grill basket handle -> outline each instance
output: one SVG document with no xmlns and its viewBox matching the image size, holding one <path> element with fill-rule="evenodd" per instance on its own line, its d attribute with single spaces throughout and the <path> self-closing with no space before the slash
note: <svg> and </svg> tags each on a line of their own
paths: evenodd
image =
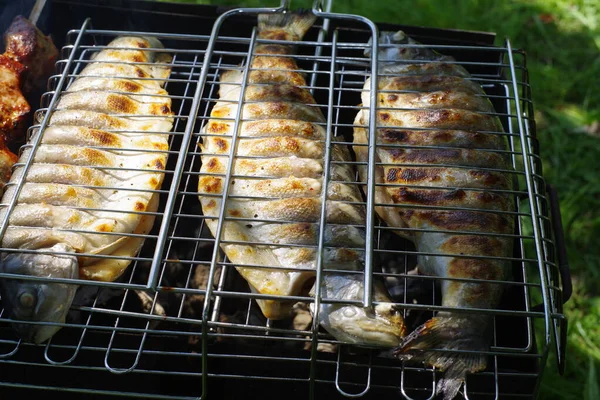
<svg viewBox="0 0 600 400">
<path fill-rule="evenodd" d="M 572 285 L 571 274 L 567 254 L 559 204 L 558 195 L 556 190 L 553 185 L 547 184 L 547 191 L 550 209 L 552 229 L 554 235 L 557 252 L 557 258 L 562 288 L 562 304 L 566 303 L 570 298 L 572 294 Z"/>
<path fill-rule="evenodd" d="M 557 259 L 562 289 L 562 304 L 569 300 L 572 294 L 572 284 L 570 268 L 568 261 L 560 210 L 558 196 L 557 192 L 553 185 L 546 185 L 549 203 L 551 221 L 557 253 Z M 556 341 L 557 365 L 559 374 L 563 376 L 565 369 L 565 359 L 566 353 L 568 321 L 564 315 L 558 321 L 558 335 L 554 337 Z"/>
</svg>

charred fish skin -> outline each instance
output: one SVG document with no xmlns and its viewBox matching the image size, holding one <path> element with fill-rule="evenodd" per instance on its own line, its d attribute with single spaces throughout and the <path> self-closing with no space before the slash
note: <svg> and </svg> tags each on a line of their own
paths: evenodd
<svg viewBox="0 0 600 400">
<path fill-rule="evenodd" d="M 208 227 L 215 235 L 227 164 L 231 153 L 234 158 L 231 172 L 235 177 L 231 182 L 225 216 L 242 219 L 224 221 L 221 248 L 255 293 L 283 296 L 299 296 L 308 291 L 310 282 L 315 276 L 322 194 L 325 189 L 327 200 L 323 267 L 354 272 L 364 269 L 364 232 L 355 226 L 364 225 L 364 207 L 355 205 L 362 201 L 358 187 L 354 183 L 354 171 L 341 161 L 351 161 L 348 147 L 336 145 L 331 148 L 333 162 L 330 172 L 330 183 L 324 188 L 325 119 L 306 86 L 306 82 L 293 56 L 293 46 L 283 41 L 299 41 L 313 24 L 315 16 L 308 12 L 294 13 L 261 15 L 258 19 L 258 38 L 283 42 L 256 44 L 245 91 L 241 93 L 243 74 L 241 70 L 227 71 L 220 76 L 219 100 L 212 109 L 211 118 L 203 129 L 202 162 L 198 187 L 199 197 Z M 397 345 L 404 330 L 399 310 L 392 309 L 363 310 L 359 307 L 339 305 L 323 306 L 318 319 L 333 334 L 362 344 Z M 325 296 L 342 300 L 357 300 L 361 283 L 348 274 L 326 274 L 324 278 Z M 265 317 L 272 319 L 287 318 L 294 302 L 258 299 L 257 303 Z M 236 151 L 230 150 L 235 115 L 242 106 Z M 365 329 L 354 334 L 343 333 L 349 328 L 355 327 L 364 322 Z M 264 245 L 247 244 L 243 242 L 260 242 Z M 386 294 L 379 296 L 388 301 Z"/>
<path fill-rule="evenodd" d="M 493 114 L 493 106 L 484 96 L 483 89 L 470 79 L 469 73 L 450 58 L 421 47 L 401 46 L 416 43 L 401 32 L 382 32 L 380 40 L 377 125 L 376 212 L 386 224 L 397 229 L 395 233 L 414 242 L 419 252 L 433 254 L 417 256 L 419 273 L 446 278 L 472 279 L 476 282 L 441 280 L 442 307 L 494 309 L 498 306 L 503 288 L 486 280 L 504 280 L 509 277 L 510 263 L 500 259 L 512 256 L 512 241 L 501 235 L 513 233 L 514 220 L 509 212 L 513 210 L 515 198 L 506 193 L 514 188 L 508 160 L 501 152 L 507 147 L 500 122 Z M 485 333 L 491 322 L 492 316 L 457 312 L 441 312 L 407 336 L 395 352 L 399 358 L 424 361 L 446 372 L 436 389 L 447 399 L 454 398 L 468 373 L 486 369 L 487 357 L 479 353 L 489 350 L 489 338 Z M 367 132 L 365 128 L 369 117 L 369 92 L 362 92 L 363 108 L 356 117 L 354 132 L 354 151 L 360 161 L 367 162 Z M 358 167 L 362 182 L 366 177 L 366 165 Z M 466 350 L 470 353 L 451 353 Z"/>
<path fill-rule="evenodd" d="M 164 47 L 157 39 L 124 35 L 115 39 L 92 60 L 61 95 L 44 131 L 35 133 L 30 141 L 41 134 L 40 144 L 25 176 L 23 167 L 32 154 L 30 146 L 25 146 L 3 197 L 0 218 L 4 218 L 17 186 L 22 183 L 22 189 L 8 218 L 8 225 L 1 243 L 0 271 L 4 273 L 51 278 L 114 281 L 122 274 L 143 245 L 144 237 L 151 230 L 158 205 L 157 191 L 162 183 L 169 145 L 167 133 L 173 128 L 171 101 L 163 87 L 170 72 L 170 56 L 160 50 Z M 0 283 L 3 301 L 11 319 L 15 321 L 14 325 L 22 339 L 38 343 L 46 341 L 60 329 L 75 295 L 77 285 L 34 280 L 3 279 Z M 106 69 L 120 72 L 115 75 L 95 73 Z M 47 324 L 26 324 L 30 321 Z"/>
</svg>

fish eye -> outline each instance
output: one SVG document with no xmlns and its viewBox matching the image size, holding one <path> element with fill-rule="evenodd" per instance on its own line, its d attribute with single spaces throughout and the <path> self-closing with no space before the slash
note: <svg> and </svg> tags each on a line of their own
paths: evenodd
<svg viewBox="0 0 600 400">
<path fill-rule="evenodd" d="M 29 291 L 25 291 L 20 294 L 18 298 L 19 302 L 20 305 L 25 308 L 33 308 L 35 305 L 37 301 L 36 295 L 33 293 Z"/>
</svg>

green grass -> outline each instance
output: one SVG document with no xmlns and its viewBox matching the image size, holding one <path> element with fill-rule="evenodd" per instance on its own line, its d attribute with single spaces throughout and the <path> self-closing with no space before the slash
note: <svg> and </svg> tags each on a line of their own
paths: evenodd
<svg viewBox="0 0 600 400">
<path fill-rule="evenodd" d="M 559 193 L 567 246 L 573 275 L 574 295 L 564 308 L 569 320 L 567 365 L 565 377 L 558 377 L 553 359 L 549 360 L 541 387 L 540 399 L 600 399 L 599 381 L 600 349 L 600 175 L 597 168 L 600 163 L 600 128 L 588 135 L 585 129 L 600 118 L 600 2 L 593 0 L 461 0 L 457 1 L 423 0 L 336 0 L 332 11 L 365 15 L 374 21 L 446 28 L 468 29 L 497 32 L 499 45 L 504 37 L 509 37 L 514 46 L 526 50 L 545 176 L 547 182 L 555 185 Z M 230 1 L 186 0 L 191 3 L 256 6 L 261 4 L 276 5 L 278 1 L 238 0 Z M 291 1 L 294 7 L 310 7 L 312 1 Z"/>
</svg>

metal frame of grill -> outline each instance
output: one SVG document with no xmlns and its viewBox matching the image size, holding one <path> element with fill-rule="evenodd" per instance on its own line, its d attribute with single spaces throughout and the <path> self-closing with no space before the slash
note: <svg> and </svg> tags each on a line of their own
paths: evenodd
<svg viewBox="0 0 600 400">
<path fill-rule="evenodd" d="M 279 8 L 241 9 L 225 12 L 215 22 L 210 36 L 93 29 L 89 20 L 79 29 L 70 31 L 60 59 L 36 117 L 38 124 L 29 130 L 35 152 L 59 96 L 68 90 L 69 81 L 115 36 L 135 34 L 157 37 L 174 57 L 166 88 L 172 100 L 176 119 L 170 138 L 169 158 L 154 228 L 147 236 L 142 250 L 119 281 L 108 283 L 73 280 L 54 280 L 81 285 L 67 324 L 46 345 L 23 344 L 10 330 L 10 321 L 0 312 L 0 363 L 5 371 L 0 378 L 0 387 L 59 390 L 67 392 L 153 398 L 188 399 L 232 391 L 231 382 L 242 382 L 246 390 L 291 385 L 301 392 L 300 398 L 319 398 L 340 393 L 349 397 L 400 396 L 409 399 L 433 399 L 437 371 L 424 365 L 403 363 L 375 349 L 362 349 L 337 342 L 314 322 L 299 328 L 290 321 L 265 321 L 252 299 L 279 297 L 252 294 L 220 250 L 222 222 L 236 217 L 222 216 L 215 240 L 205 226 L 197 195 L 202 129 L 216 100 L 220 73 L 237 68 L 247 76 L 253 47 L 259 42 L 254 29 L 250 35 L 226 36 L 220 32 L 236 16 L 281 11 L 289 6 L 284 0 Z M 454 56 L 484 89 L 503 124 L 510 146 L 508 152 L 519 184 L 517 192 L 515 251 L 512 259 L 514 281 L 499 281 L 506 291 L 500 308 L 492 310 L 463 309 L 459 311 L 494 314 L 494 338 L 486 372 L 470 375 L 465 386 L 465 398 L 535 398 L 552 341 L 556 344 L 559 368 L 563 365 L 566 321 L 562 313 L 563 289 L 569 282 L 562 267 L 567 262 L 553 235 L 560 234 L 560 216 L 542 177 L 524 52 L 515 50 L 507 39 L 503 46 L 443 45 L 432 43 L 423 45 Z M 294 55 L 325 118 L 328 137 L 324 147 L 328 150 L 338 135 L 348 140 L 365 80 L 377 69 L 377 41 L 366 42 L 379 34 L 377 25 L 363 17 L 330 13 L 330 3 L 323 6 L 317 1 L 312 11 L 320 18 L 306 39 L 295 44 L 298 51 Z M 414 305 L 406 291 L 399 304 L 405 311 L 405 318 L 417 318 L 442 309 L 434 285 L 440 278 L 410 275 L 416 250 L 402 240 L 391 250 L 380 245 L 390 230 L 379 222 L 374 211 L 374 179 L 365 189 L 367 245 L 365 271 L 358 271 L 365 283 L 364 306 L 372 306 L 371 281 L 387 275 L 376 269 L 373 257 L 392 257 L 405 268 L 396 276 L 407 288 L 411 283 L 430 288 L 428 301 Z M 320 296 L 285 298 L 307 304 L 337 301 Z M 317 294 L 325 267 L 319 257 L 316 273 Z M 369 147 L 370 177 L 375 171 L 375 145 Z M 374 108 L 368 126 L 372 144 L 376 127 Z M 372 79 L 371 104 L 376 105 L 376 79 Z M 323 222 L 316 254 L 323 254 Z M 26 374 L 33 370 L 49 372 L 48 378 Z M 54 378 L 78 372 L 78 380 Z M 233 179 L 230 161 L 224 187 Z M 542 338 L 535 335 L 535 321 L 541 323 Z M 361 55 L 370 45 L 373 56 L 369 59 Z M 8 214 L 0 228 L 0 235 L 7 229 Z M 222 211 L 229 196 L 226 189 L 222 197 Z M 0 206 L 12 210 L 14 199 Z M 324 176 L 333 161 L 327 158 Z"/>
</svg>

